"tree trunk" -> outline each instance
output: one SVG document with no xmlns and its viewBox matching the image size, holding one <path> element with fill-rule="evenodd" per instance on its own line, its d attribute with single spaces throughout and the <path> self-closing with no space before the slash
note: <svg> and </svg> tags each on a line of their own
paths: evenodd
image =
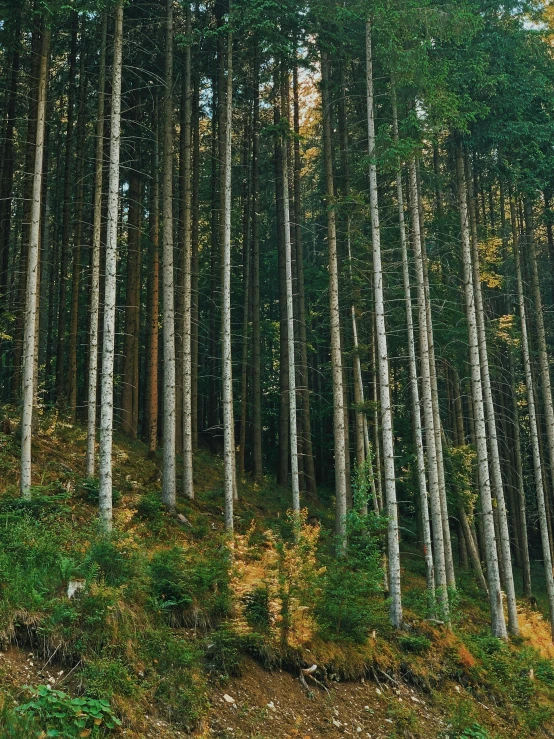
<svg viewBox="0 0 554 739">
<path fill-rule="evenodd" d="M 475 307 L 483 393 L 488 435 L 492 489 L 497 505 L 501 562 L 508 609 L 508 630 L 513 635 L 519 634 L 515 589 L 513 578 L 509 528 L 506 508 L 497 435 L 496 418 L 492 393 L 485 328 L 485 317 L 482 294 L 479 261 L 477 226 L 474 207 L 474 199 L 470 167 L 466 156 L 468 192 L 468 211 L 470 227 L 473 267 L 473 276 L 475 295 Z"/>
<path fill-rule="evenodd" d="M 112 448 L 113 432 L 115 327 L 116 295 L 117 253 L 119 198 L 119 170 L 120 152 L 122 60 L 123 30 L 123 0 L 118 0 L 115 10 L 115 23 L 112 80 L 109 177 L 108 182 L 107 224 L 106 243 L 102 367 L 99 463 L 100 476 L 99 487 L 99 511 L 101 528 L 106 532 L 110 532 L 112 527 Z"/>
<path fill-rule="evenodd" d="M 41 48 L 39 65 L 37 117 L 31 212 L 31 217 L 27 266 L 27 278 L 23 352 L 23 396 L 21 430 L 21 470 L 20 485 L 23 498 L 30 499 L 31 473 L 31 451 L 33 408 L 35 397 L 35 365 L 37 309 L 38 266 L 39 258 L 43 165 L 45 133 L 46 103 L 48 80 L 48 62 L 50 39 L 50 32 L 43 20 Z"/>
<path fill-rule="evenodd" d="M 326 192 L 329 281 L 332 380 L 333 384 L 335 486 L 336 506 L 336 528 L 340 546 L 345 547 L 346 541 L 347 486 L 346 473 L 345 424 L 343 378 L 340 323 L 339 282 L 337 247 L 335 198 L 334 187 L 331 112 L 331 97 L 329 87 L 331 78 L 330 63 L 326 50 L 321 51 L 323 136 Z"/>
<path fill-rule="evenodd" d="M 401 252 L 407 328 L 410 389 L 412 404 L 412 421 L 416 452 L 417 475 L 419 491 L 423 537 L 423 547 L 426 569 L 427 586 L 431 607 L 435 606 L 435 573 L 429 514 L 429 505 L 421 420 L 421 406 L 419 392 L 412 309 L 412 302 L 407 245 L 404 208 L 404 200 L 402 184 L 402 173 L 399 165 L 396 177 L 397 200 L 400 235 Z M 396 93 L 393 79 L 392 89 L 393 136 L 397 145 L 399 140 Z M 419 224 L 419 217 L 416 222 L 416 229 Z M 447 601 L 443 594 L 443 601 Z"/>
<path fill-rule="evenodd" d="M 431 369 L 431 359 L 429 349 L 429 333 L 427 303 L 428 297 L 425 288 L 425 274 L 419 214 L 419 199 L 416 166 L 413 157 L 408 163 L 412 232 L 412 240 L 415 262 L 418 302 L 420 356 L 423 408 L 427 457 L 431 513 L 433 528 L 433 535 L 436 582 L 438 587 L 438 595 L 445 620 L 449 620 L 448 584 L 446 566 L 444 532 L 444 519 L 440 493 L 439 464 L 436 441 L 435 425 L 436 419 L 433 410 Z"/>
<path fill-rule="evenodd" d="M 158 388 L 159 338 L 159 157 L 158 152 L 159 126 L 158 107 L 156 103 L 155 108 L 154 133 L 154 149 L 152 163 L 152 180 L 150 196 L 150 212 L 149 219 L 151 250 L 151 258 L 147 295 L 148 317 L 147 377 L 146 390 L 146 438 L 150 456 L 154 455 L 157 448 L 158 432 L 158 407 L 159 403 Z"/>
<path fill-rule="evenodd" d="M 191 8 L 187 4 L 186 13 L 186 36 L 184 82 L 184 111 L 182 120 L 183 126 L 181 133 L 183 140 L 182 153 L 184 157 L 182 164 L 184 185 L 183 198 L 183 326 L 182 346 L 183 358 L 183 493 L 190 499 L 194 499 L 192 427 L 192 363 L 191 350 L 192 346 L 191 335 L 192 324 L 191 319 L 192 301 L 191 288 L 192 240 L 191 224 L 192 186 L 191 177 L 192 173 L 191 162 L 192 127 L 191 48 Z"/>
<path fill-rule="evenodd" d="M 67 389 L 64 382 L 65 374 L 66 319 L 67 313 L 66 309 L 69 259 L 69 245 L 71 234 L 71 207 L 72 199 L 71 195 L 72 183 L 74 111 L 78 27 L 78 16 L 75 11 L 73 15 L 71 38 L 71 46 L 69 56 L 69 78 L 67 108 L 67 122 L 65 140 L 64 182 L 63 197 L 60 261 L 60 271 L 58 316 L 57 354 L 56 369 L 56 388 L 57 402 L 60 403 L 64 397 Z"/>
<path fill-rule="evenodd" d="M 106 52 L 107 16 L 105 12 L 102 17 L 100 56 L 99 67 L 99 83 L 96 132 L 95 173 L 93 223 L 91 265 L 91 284 L 89 346 L 89 366 L 88 381 L 86 475 L 93 478 L 95 471 L 96 413 L 98 373 L 98 334 L 99 312 L 100 282 L 100 259 L 102 220 L 103 160 L 104 144 L 103 140 L 104 132 L 105 87 L 106 75 Z"/>
<path fill-rule="evenodd" d="M 166 0 L 166 31 L 164 113 L 163 180 L 162 195 L 163 249 L 163 345 L 164 388 L 163 393 L 163 465 L 162 498 L 165 505 L 171 510 L 175 509 L 176 491 L 176 440 L 175 343 L 174 280 L 173 233 L 173 211 L 172 207 L 173 189 L 173 99 L 172 95 L 173 77 L 173 0 Z"/>
<path fill-rule="evenodd" d="M 371 26 L 368 18 L 366 25 L 366 75 L 367 95 L 368 141 L 370 163 L 369 168 L 369 181 L 372 245 L 376 333 L 380 391 L 382 432 L 385 478 L 385 491 L 388 519 L 388 564 L 390 603 L 390 618 L 394 627 L 401 628 L 403 621 L 401 591 L 401 581 L 398 518 L 395 471 L 392 417 L 389 377 L 389 365 L 385 319 L 385 314 L 378 200 L 377 171 L 374 159 L 376 142 L 371 35 Z"/>
<path fill-rule="evenodd" d="M 542 473 L 542 464 L 539 443 L 539 436 L 535 405 L 533 377 L 527 330 L 526 311 L 519 248 L 517 241 L 517 232 L 514 228 L 513 235 L 513 247 L 515 262 L 520 320 L 522 355 L 525 374 L 533 463 L 539 522 L 545 571 L 545 576 L 550 615 L 552 635 L 554 640 L 554 583 L 552 567 L 552 560 Z M 515 210 L 511 202 L 512 220 L 515 223 Z M 536 270 L 535 256 L 533 252 L 531 256 Z"/>
<path fill-rule="evenodd" d="M 494 517 L 490 485 L 487 440 L 477 325 L 470 236 L 464 163 L 461 145 L 458 145 L 457 158 L 458 195 L 459 201 L 462 248 L 464 292 L 468 327 L 469 355 L 471 374 L 474 419 L 483 525 L 485 540 L 488 585 L 491 613 L 491 629 L 494 636 L 505 639 L 507 635 L 503 609 L 498 560 L 494 527 Z"/>
<path fill-rule="evenodd" d="M 259 229 L 259 126 L 260 94 L 259 90 L 260 78 L 259 49 L 257 45 L 255 53 L 254 68 L 254 80 L 252 163 L 252 334 L 252 401 L 253 455 L 254 477 L 257 482 L 261 481 L 263 476 L 262 443 L 261 382 L 260 352 L 261 348 L 260 323 L 260 252 Z"/>
</svg>

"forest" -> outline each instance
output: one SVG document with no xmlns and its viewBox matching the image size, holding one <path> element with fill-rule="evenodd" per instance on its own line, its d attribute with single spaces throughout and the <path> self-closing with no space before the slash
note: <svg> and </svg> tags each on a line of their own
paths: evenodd
<svg viewBox="0 0 554 739">
<path fill-rule="evenodd" d="M 492 738 L 554 736 L 554 62 L 554 5 L 539 0 L 0 0 L 0 737 L 265 737 L 327 736 Z M 227 693 L 253 690 L 265 683 L 283 695 L 279 712 L 269 692 L 257 714 Z M 358 705 L 354 685 L 369 686 L 378 705 Z"/>
</svg>

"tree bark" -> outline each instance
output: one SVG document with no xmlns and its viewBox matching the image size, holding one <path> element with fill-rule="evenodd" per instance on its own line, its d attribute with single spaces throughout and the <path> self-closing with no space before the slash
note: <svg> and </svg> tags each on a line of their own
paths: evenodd
<svg viewBox="0 0 554 739">
<path fill-rule="evenodd" d="M 104 133 L 105 86 L 106 76 L 106 53 L 107 15 L 105 12 L 102 17 L 99 69 L 99 83 L 97 113 L 95 162 L 95 178 L 91 265 L 91 287 L 89 339 L 89 366 L 88 381 L 86 475 L 93 478 L 95 471 L 96 413 L 98 373 L 98 334 L 99 312 L 100 282 L 100 257 L 102 222 L 103 159 L 104 145 L 103 139 Z"/>
<path fill-rule="evenodd" d="M 48 82 L 48 61 L 50 42 L 50 31 L 45 25 L 43 20 L 42 37 L 39 66 L 37 118 L 31 211 L 27 267 L 27 278 L 23 351 L 23 396 L 21 430 L 21 469 L 20 486 L 23 499 L 31 499 L 31 452 L 33 409 L 35 397 L 35 366 L 37 310 L 38 266 L 39 259 L 43 164 L 45 133 L 46 105 Z"/>
<path fill-rule="evenodd" d="M 102 362 L 101 405 L 99 463 L 100 476 L 99 485 L 99 514 L 101 527 L 107 534 L 112 528 L 112 451 L 113 433 L 115 322 L 116 300 L 117 252 L 119 199 L 119 171 L 121 136 L 121 94 L 122 72 L 123 18 L 123 1 L 118 0 L 115 9 L 115 21 L 112 80 L 109 177 L 108 182 L 107 225 L 105 267 L 104 310 Z"/>
<path fill-rule="evenodd" d="M 331 77 L 329 60 L 327 51 L 321 51 L 323 136 L 327 218 L 327 232 L 329 275 L 330 321 L 331 339 L 331 357 L 333 392 L 333 410 L 336 514 L 336 529 L 339 540 L 339 546 L 344 547 L 346 542 L 347 489 L 346 470 L 345 424 L 343 378 L 341 343 L 338 264 L 337 249 L 336 218 L 334 185 L 331 113 L 331 97 L 329 88 Z"/>
<path fill-rule="evenodd" d="M 521 334 L 521 344 L 526 386 L 535 484 L 545 572 L 545 576 L 549 607 L 552 635 L 554 640 L 554 583 L 552 565 L 552 559 L 546 509 L 545 492 L 543 484 L 542 465 L 539 443 L 539 435 L 535 403 L 533 377 L 527 330 L 526 309 L 519 250 L 517 235 L 517 231 L 514 227 L 513 234 L 513 248 L 515 261 Z M 511 206 L 512 223 L 515 223 L 515 210 L 512 201 Z"/>
<path fill-rule="evenodd" d="M 480 274 L 477 227 L 471 174 L 468 161 L 466 156 L 467 171 L 466 180 L 468 184 L 468 208 L 472 253 L 474 290 L 475 290 L 475 308 L 482 382 L 488 437 L 489 456 L 491 475 L 492 491 L 496 500 L 498 516 L 501 562 L 508 609 L 508 631 L 513 635 L 519 634 L 515 588 L 513 578 L 509 528 L 505 501 L 497 434 L 496 419 L 492 393 L 485 327 L 485 319 Z"/>
<path fill-rule="evenodd" d="M 469 219 L 468 214 L 467 197 L 463 155 L 461 145 L 458 145 L 456 155 L 462 248 L 464 292 L 468 327 L 469 355 L 471 374 L 475 431 L 478 465 L 478 472 L 482 511 L 482 520 L 485 538 L 484 542 L 486 555 L 488 584 L 491 615 L 491 629 L 494 636 L 505 639 L 507 635 L 503 609 L 498 559 L 494 526 L 494 517 L 491 492 L 484 406 L 474 288 Z"/>
<path fill-rule="evenodd" d="M 389 364 L 385 318 L 382 260 L 381 254 L 377 175 L 376 165 L 374 160 L 376 143 L 372 53 L 371 38 L 371 26 L 369 18 L 366 24 L 366 71 L 369 165 L 369 181 L 375 309 L 377 349 L 380 393 L 382 434 L 385 478 L 385 491 L 388 519 L 388 564 L 391 624 L 399 629 L 403 623 L 399 542 L 398 513 L 397 507 L 392 416 L 389 377 Z"/>
</svg>

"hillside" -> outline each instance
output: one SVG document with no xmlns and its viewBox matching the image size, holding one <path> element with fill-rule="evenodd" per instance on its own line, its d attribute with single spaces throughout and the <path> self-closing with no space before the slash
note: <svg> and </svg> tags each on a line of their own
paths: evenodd
<svg viewBox="0 0 554 739">
<path fill-rule="evenodd" d="M 312 503 L 295 541 L 287 514 L 289 493 L 266 478 L 262 487 L 241 479 L 235 514 L 236 534 L 232 545 L 224 534 L 221 459 L 202 451 L 195 455 L 196 501 L 179 500 L 175 516 L 161 508 L 159 459 L 149 459 L 144 445 L 118 437 L 114 446 L 115 528 L 111 539 L 101 537 L 96 527 L 96 484 L 84 477 L 85 430 L 54 415 L 43 417 L 35 441 L 36 474 L 31 504 L 19 499 L 17 417 L 9 407 L 0 442 L 0 686 L 3 705 L 1 737 L 46 736 L 39 732 L 55 726 L 55 710 L 66 727 L 47 736 L 206 737 L 273 739 L 279 737 L 492 737 L 496 738 L 553 736 L 554 728 L 554 652 L 544 614 L 519 601 L 519 618 L 523 636 L 507 644 L 490 636 L 486 602 L 461 570 L 452 630 L 425 618 L 425 572 L 407 536 L 402 546 L 407 631 L 398 632 L 390 628 L 378 551 L 359 543 L 362 539 L 383 540 L 378 526 L 351 534 L 361 556 L 340 562 L 328 556 L 333 541 L 329 499 Z M 48 718 L 44 706 L 18 713 L 12 707 L 30 701 L 27 686 L 49 685 L 72 697 L 108 702 L 120 726 L 107 730 L 108 714 L 71 732 L 66 697 Z M 70 600 L 67 594 L 70 580 L 79 590 Z M 30 714 L 41 714 L 36 725 L 25 724 Z"/>
</svg>

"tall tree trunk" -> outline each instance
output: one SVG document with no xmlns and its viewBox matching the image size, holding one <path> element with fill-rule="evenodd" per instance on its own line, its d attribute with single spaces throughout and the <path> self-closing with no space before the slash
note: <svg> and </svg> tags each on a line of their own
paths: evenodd
<svg viewBox="0 0 554 739">
<path fill-rule="evenodd" d="M 223 168 L 221 201 L 222 207 L 222 237 L 221 254 L 222 276 L 222 390 L 223 412 L 224 455 L 225 528 L 229 532 L 233 532 L 233 504 L 236 492 L 235 450 L 232 376 L 231 313 L 231 223 L 232 131 L 233 69 L 232 65 L 233 37 L 229 28 L 227 43 L 227 71 L 225 105 L 223 158 L 221 162 Z"/>
<path fill-rule="evenodd" d="M 127 233 L 127 266 L 124 332 L 123 368 L 121 407 L 122 430 L 133 439 L 137 437 L 138 428 L 135 421 L 138 404 L 138 387 L 136 383 L 140 318 L 141 254 L 142 186 L 140 168 L 140 143 L 137 142 L 133 148 L 129 178 Z M 140 98 L 135 94 L 133 124 L 140 124 Z"/>
<path fill-rule="evenodd" d="M 494 519 L 489 472 L 489 466 L 482 383 L 473 276 L 470 231 L 463 155 L 461 145 L 458 145 L 456 158 L 462 247 L 464 292 L 468 327 L 469 355 L 471 374 L 475 436 L 477 452 L 479 485 L 481 500 L 487 569 L 487 574 L 491 615 L 491 629 L 494 636 L 506 639 L 507 635 L 503 609 L 498 559 L 495 536 Z"/>
<path fill-rule="evenodd" d="M 101 528 L 106 532 L 110 532 L 112 527 L 112 450 L 113 432 L 115 327 L 119 193 L 119 169 L 121 138 L 121 94 L 122 72 L 123 20 L 123 1 L 118 0 L 115 9 L 115 21 L 112 80 L 109 175 L 108 180 L 107 224 L 106 243 L 102 364 L 100 437 L 99 452 L 99 511 Z"/>
<path fill-rule="evenodd" d="M 158 429 L 158 411 L 159 399 L 158 395 L 159 325 L 159 157 L 158 153 L 159 123 L 158 107 L 156 103 L 155 108 L 154 131 L 154 149 L 152 161 L 152 180 L 150 196 L 150 211 L 149 220 L 151 251 L 151 259 L 147 293 L 148 320 L 147 380 L 146 387 L 146 437 L 148 445 L 149 454 L 153 455 L 157 449 Z"/>
<path fill-rule="evenodd" d="M 497 505 L 499 529 L 500 551 L 508 611 L 508 630 L 513 635 L 519 634 L 515 589 L 513 578 L 509 528 L 505 501 L 497 434 L 496 421 L 489 367 L 485 327 L 485 320 L 480 273 L 477 229 L 471 173 L 468 161 L 466 156 L 467 171 L 466 178 L 468 185 L 468 211 L 470 227 L 473 267 L 473 276 L 475 295 L 475 307 L 483 393 L 487 426 L 492 489 Z"/>
<path fill-rule="evenodd" d="M 436 420 L 433 409 L 431 369 L 431 360 L 429 348 L 429 334 L 427 305 L 428 299 L 425 288 L 424 260 L 420 227 L 418 186 L 415 161 L 412 157 L 409 162 L 409 185 L 412 228 L 412 240 L 415 262 L 418 302 L 420 356 L 424 421 L 427 452 L 427 461 L 433 534 L 435 569 L 438 594 L 444 618 L 449 621 L 448 584 L 446 566 L 444 532 L 444 518 L 441 502 L 439 472 L 439 462 L 436 441 L 435 424 Z"/>
<path fill-rule="evenodd" d="M 293 68 L 293 119 L 294 141 L 293 145 L 294 159 L 294 175 L 293 179 L 294 197 L 294 239 L 296 252 L 295 257 L 298 298 L 298 314 L 297 318 L 298 328 L 299 355 L 298 362 L 300 385 L 299 389 L 302 402 L 302 430 L 303 468 L 306 487 L 309 494 L 315 497 L 317 493 L 311 426 L 310 393 L 308 367 L 304 271 L 303 266 L 304 258 L 303 251 L 302 228 L 301 175 L 300 128 L 300 110 L 298 76 L 298 68 L 296 63 Z"/>
<path fill-rule="evenodd" d="M 192 400 L 191 313 L 192 307 L 191 284 L 192 247 L 191 212 L 192 198 L 191 165 L 192 127 L 191 46 L 191 12 L 190 5 L 186 7 L 186 38 L 184 80 L 184 110 L 182 119 L 183 129 L 181 133 L 183 140 L 182 153 L 184 157 L 183 168 L 183 252 L 183 334 L 182 338 L 183 366 L 183 493 L 190 499 L 194 499 L 192 424 Z"/>
<path fill-rule="evenodd" d="M 259 483 L 263 475 L 262 446 L 261 380 L 261 361 L 260 357 L 261 349 L 260 322 L 260 252 L 259 229 L 259 158 L 260 94 L 259 90 L 260 78 L 259 46 L 256 46 L 254 64 L 254 81 L 252 163 L 252 331 L 252 399 L 253 456 L 254 476 Z"/>
<path fill-rule="evenodd" d="M 529 261 L 531 287 L 536 325 L 537 343 L 539 358 L 539 365 L 547 441 L 550 464 L 551 483 L 554 487 L 554 411 L 549 363 L 544 322 L 543 305 L 541 294 L 535 244 L 532 207 L 530 201 L 527 197 L 524 204 L 526 245 Z"/>
<path fill-rule="evenodd" d="M 84 200 L 85 138 L 85 127 L 87 83 L 86 72 L 86 55 L 83 47 L 80 64 L 79 101 L 78 108 L 76 138 L 77 159 L 76 178 L 75 213 L 75 231 L 72 276 L 72 284 L 69 329 L 68 362 L 66 384 L 68 405 L 71 423 L 75 423 L 77 408 L 78 373 L 77 366 L 78 358 L 77 353 L 79 310 L 79 299 L 81 284 L 81 266 Z"/>
<path fill-rule="evenodd" d="M 371 25 L 368 18 L 366 25 L 366 71 L 369 165 L 369 181 L 372 245 L 376 333 L 378 361 L 385 479 L 385 491 L 388 519 L 388 560 L 389 590 L 391 599 L 390 610 L 390 618 L 394 627 L 400 628 L 403 623 L 398 519 L 391 403 L 389 377 L 389 364 L 385 318 L 382 259 L 381 255 L 377 176 L 376 164 L 374 160 L 376 143 L 371 32 Z"/>
<path fill-rule="evenodd" d="M 74 11 L 73 16 L 71 36 L 71 44 L 69 56 L 69 80 L 67 106 L 67 121 L 65 139 L 64 183 L 63 195 L 60 266 L 58 318 L 56 376 L 56 394 L 58 403 L 65 398 L 66 389 L 64 380 L 65 376 L 67 305 L 67 295 L 69 256 L 69 245 L 71 234 L 72 173 L 74 154 L 73 146 L 75 89 L 78 28 L 78 15 Z"/>
<path fill-rule="evenodd" d="M 300 508 L 297 423 L 295 344 L 293 287 L 291 230 L 289 204 L 289 183 L 287 143 L 284 139 L 282 143 L 283 161 L 283 213 L 285 264 L 286 295 L 288 376 L 289 394 L 289 419 L 290 427 L 289 431 L 291 464 L 291 475 L 293 510 L 295 514 L 300 514 Z"/>
<path fill-rule="evenodd" d="M 345 425 L 343 376 L 340 322 L 339 282 L 337 247 L 335 197 L 334 189 L 331 108 L 331 97 L 329 87 L 331 81 L 330 64 L 327 51 L 321 51 L 323 136 L 326 192 L 329 281 L 332 380 L 333 384 L 335 489 L 336 503 L 336 529 L 341 547 L 346 545 L 346 523 L 347 501 Z"/>
<path fill-rule="evenodd" d="M 12 206 L 12 197 L 15 165 L 14 146 L 14 134 L 16 119 L 16 112 L 18 81 L 20 62 L 20 42 L 22 11 L 17 10 L 11 40 L 12 48 L 6 68 L 8 76 L 6 86 L 6 124 L 4 130 L 4 140 L 1 152 L 2 156 L 2 161 L 0 165 L 0 300 L 5 301 L 7 295 L 9 254 L 9 243 L 11 226 Z"/>
<path fill-rule="evenodd" d="M 164 375 L 163 404 L 163 465 L 162 498 L 165 505 L 171 510 L 175 509 L 176 491 L 176 444 L 175 343 L 174 279 L 173 234 L 173 98 L 172 94 L 173 80 L 173 0 L 166 0 L 166 29 L 164 115 L 164 124 L 162 216 L 163 226 L 163 359 Z"/>
<path fill-rule="evenodd" d="M 545 572 L 545 576 L 550 615 L 552 635 L 554 640 L 554 590 L 553 567 L 547 518 L 545 492 L 543 484 L 542 465 L 539 443 L 539 435 L 535 404 L 533 375 L 529 347 L 527 328 L 526 309 L 521 267 L 521 263 L 516 228 L 513 232 L 513 247 L 516 271 L 518 298 L 520 317 L 521 343 L 526 386 L 535 484 Z M 515 211 L 512 201 L 511 206 L 512 223 L 515 223 Z"/>
<path fill-rule="evenodd" d="M 100 257 L 102 222 L 103 160 L 104 146 L 104 119 L 105 97 L 106 63 L 107 12 L 102 17 L 99 69 L 99 80 L 96 135 L 94 201 L 91 264 L 91 286 L 89 344 L 89 372 L 88 376 L 86 472 L 88 477 L 93 477 L 95 472 L 96 410 L 98 374 L 98 332 L 100 288 Z"/>
<path fill-rule="evenodd" d="M 419 394 L 417 364 L 415 347 L 411 290 L 407 247 L 401 167 L 399 165 L 396 177 L 397 198 L 403 278 L 407 327 L 409 372 L 412 404 L 412 421 L 416 452 L 417 475 L 419 491 L 423 537 L 423 546 L 426 569 L 427 587 L 431 604 L 434 608 L 435 594 L 435 572 L 429 513 L 429 506 L 421 418 L 421 406 Z M 393 134 L 395 143 L 399 143 L 397 105 L 395 88 L 393 79 L 392 90 Z M 442 601 L 447 603 L 447 596 L 442 595 Z M 419 222 L 419 216 L 415 224 L 417 229 Z"/>
<path fill-rule="evenodd" d="M 31 450 L 33 411 L 35 396 L 35 365 L 37 314 L 37 292 L 38 282 L 43 165 L 45 134 L 46 104 L 48 81 L 48 62 L 50 39 L 50 32 L 43 20 L 38 82 L 38 100 L 34 167 L 27 267 L 27 279 L 23 351 L 23 399 L 21 429 L 21 472 L 20 485 L 23 498 L 30 499 L 31 473 Z"/>
<path fill-rule="evenodd" d="M 242 235 L 243 243 L 243 301 L 242 330 L 241 387 L 240 401 L 241 405 L 239 451 L 239 470 L 242 475 L 245 471 L 248 411 L 249 330 L 250 325 L 251 291 L 251 194 L 250 142 L 251 138 L 250 128 L 251 124 L 250 117 L 250 110 L 247 110 L 243 138 L 243 160 L 242 164 L 243 170 L 243 231 Z"/>
<path fill-rule="evenodd" d="M 192 110 L 192 172 L 191 257 L 191 378 L 192 389 L 191 406 L 192 417 L 191 422 L 192 444 L 194 450 L 198 449 L 198 425 L 199 421 L 198 394 L 199 330 L 199 235 L 200 209 L 199 205 L 200 195 L 200 108 L 199 71 L 194 74 Z"/>
</svg>

